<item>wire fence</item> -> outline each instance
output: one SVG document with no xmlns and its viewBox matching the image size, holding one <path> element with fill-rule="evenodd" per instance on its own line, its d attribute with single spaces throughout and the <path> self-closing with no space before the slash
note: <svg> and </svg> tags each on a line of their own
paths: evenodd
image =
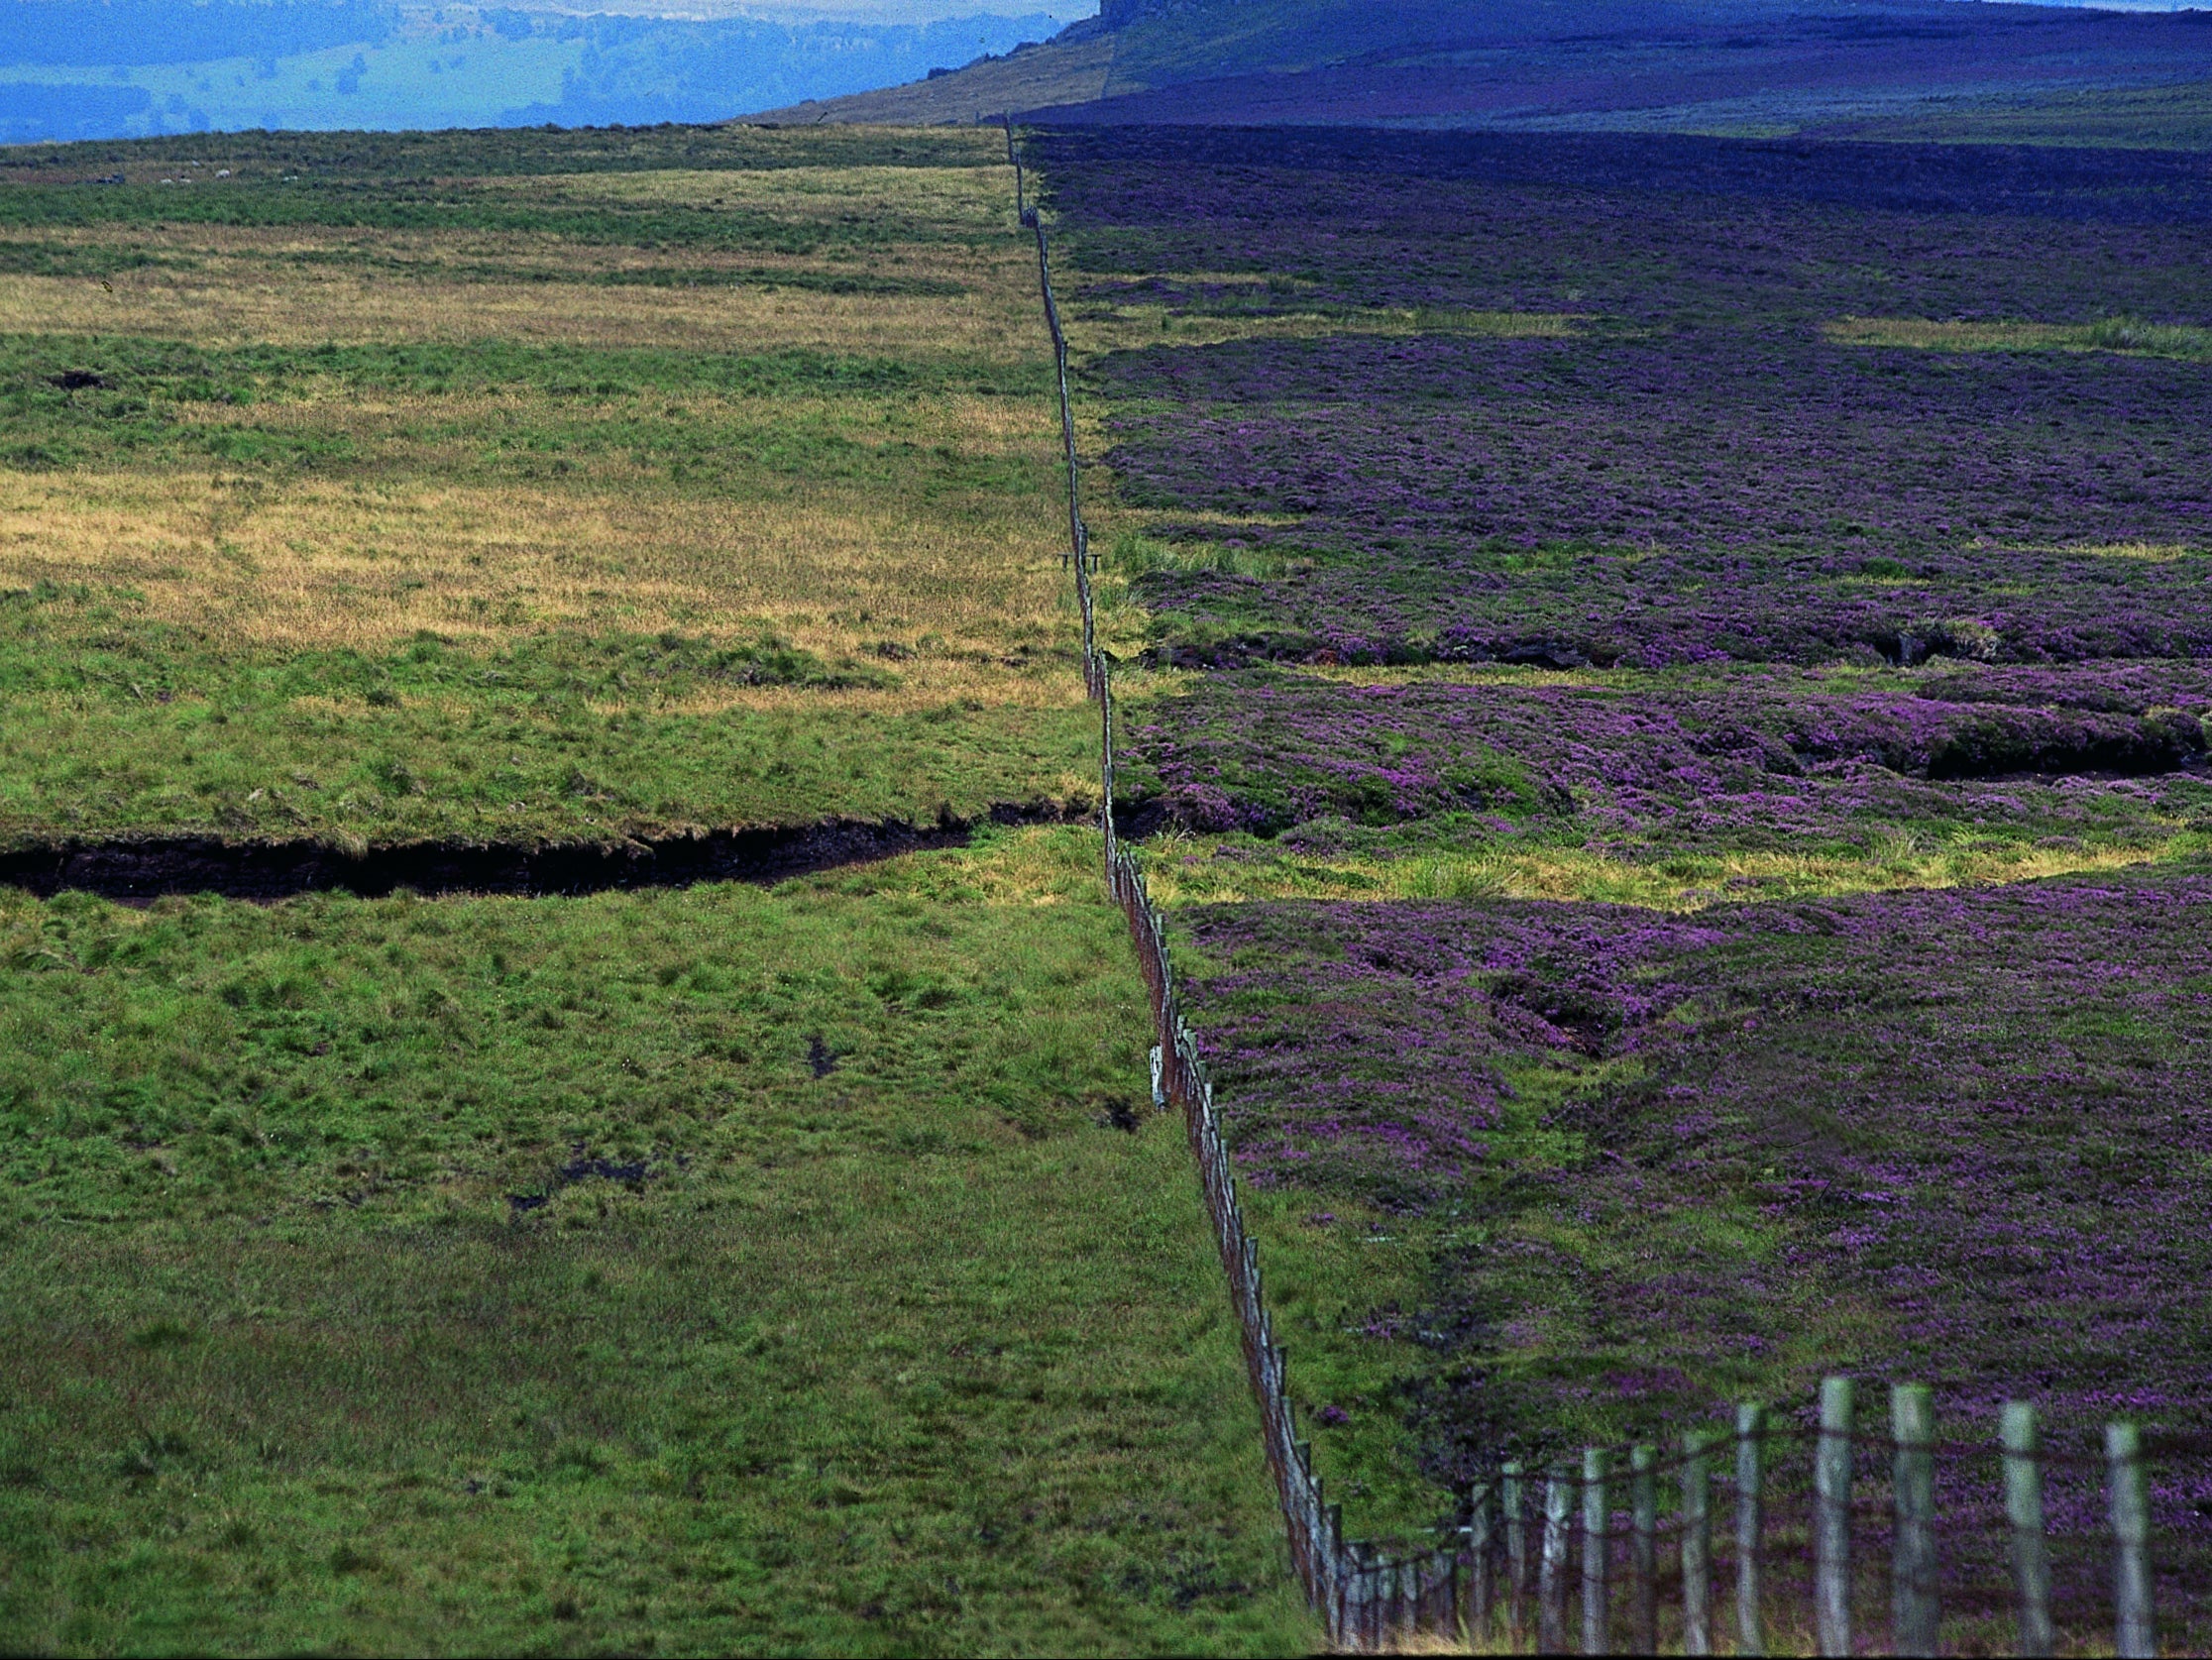
<svg viewBox="0 0 2212 1660">
<path fill-rule="evenodd" d="M 2008 1401 L 1989 1441 L 1940 1441 L 1926 1385 L 1893 1384 L 1888 1437 L 1858 1434 L 1853 1381 L 1825 1380 L 1815 1429 L 1774 1422 L 1761 1404 L 1736 1407 L 1734 1432 L 1694 1431 L 1668 1453 L 1651 1443 L 1584 1448 L 1579 1464 L 1532 1470 L 1506 1460 L 1473 1483 L 1430 1548 L 1390 1551 L 1344 1536 L 1341 1505 L 1329 1503 L 1287 1391 L 1287 1353 L 1275 1342 L 1255 1239 L 1246 1226 L 1210 1076 L 1178 1004 L 1162 918 L 1115 825 L 1116 767 L 1111 663 L 1098 645 L 1092 555 L 1082 511 L 1066 341 L 1053 291 L 1049 242 L 1010 119 L 1005 125 L 1021 223 L 1035 235 L 1042 301 L 1055 362 L 1068 494 L 1068 550 L 1081 616 L 1083 679 L 1101 719 L 1101 828 L 1106 881 L 1128 922 L 1155 1022 L 1154 1106 L 1181 1111 L 1229 1287 L 1295 1570 L 1333 1645 L 1374 1651 L 1423 1632 L 1484 1646 L 1560 1653 L 1869 1652 L 1884 1624 L 1892 1653 L 1930 1654 L 1965 1621 L 1979 1650 L 2047 1656 L 2063 1646 L 2135 1657 L 2157 1653 L 2146 1462 L 2212 1455 L 2212 1438 L 2145 1438 L 2132 1423 L 2108 1423 L 2101 1450 L 2046 1449 L 2034 1406 Z M 1714 1506 L 1717 1486 L 1731 1502 L 1725 1518 Z"/>
<path fill-rule="evenodd" d="M 2131 1423 L 2107 1424 L 2101 1447 L 2077 1452 L 2047 1447 L 2034 1406 L 2005 1402 L 1986 1441 L 1939 1439 L 1928 1386 L 1892 1384 L 1886 1428 L 1863 1433 L 1852 1379 L 1825 1380 L 1815 1426 L 1776 1425 L 1763 1405 L 1738 1406 L 1733 1431 L 1693 1431 L 1665 1455 L 1656 1444 L 1584 1448 L 1580 1460 L 1533 1470 L 1508 1460 L 1471 1490 L 1459 1526 L 1466 1600 L 1454 1622 L 1486 1646 L 1587 1654 L 1684 1652 L 1937 1653 L 1946 1647 L 2044 1657 L 2064 1648 L 2139 1657 L 2158 1653 L 2150 1544 L 2150 1464 L 2204 1455 L 2200 1438 L 2144 1438 Z"/>
<path fill-rule="evenodd" d="M 1161 915 L 1149 897 L 1142 871 L 1115 831 L 1114 717 L 1110 664 L 1098 645 L 1092 555 L 1080 503 L 1080 475 L 1068 382 L 1068 348 L 1052 286 L 1050 244 L 1041 216 L 1030 203 L 1012 123 L 1007 124 L 1008 157 L 1016 171 L 1018 213 L 1036 239 L 1042 302 L 1054 356 L 1068 495 L 1068 548 L 1080 612 L 1084 684 L 1100 715 L 1102 830 L 1108 887 L 1126 915 L 1148 990 L 1157 1039 L 1152 1057 L 1155 1105 L 1181 1111 L 1239 1324 L 1246 1367 L 1263 1419 L 1266 1453 L 1285 1520 L 1293 1565 L 1333 1643 L 1379 1648 L 1400 1630 L 1456 1630 L 1461 1620 L 1463 1540 L 1451 1536 L 1429 1550 L 1391 1556 L 1343 1536 L 1341 1507 L 1328 1502 L 1287 1393 L 1286 1352 L 1274 1341 L 1254 1238 L 1246 1228 L 1207 1071 L 1178 1007 Z"/>
</svg>

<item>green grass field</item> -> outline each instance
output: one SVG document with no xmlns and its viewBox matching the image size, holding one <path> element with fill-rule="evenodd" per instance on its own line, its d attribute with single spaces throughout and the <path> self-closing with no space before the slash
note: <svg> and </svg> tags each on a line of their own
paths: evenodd
<svg viewBox="0 0 2212 1660">
<path fill-rule="evenodd" d="M 1088 831 L 1045 829 L 766 890 L 726 886 L 567 899 L 166 899 L 147 909 L 0 893 L 0 1152 L 12 1178 L 0 1203 L 0 1649 L 48 1652 L 1287 1652 L 1319 1640 L 1292 1583 L 1232 1320 L 1178 1125 L 1149 1113 L 1144 996 Z M 1097 763 L 1054 539 L 1054 423 L 1034 290 L 996 143 L 975 135 L 669 132 L 653 134 L 285 135 L 14 154 L 0 197 L 0 844 L 184 832 L 227 839 L 605 841 L 660 831 L 1093 803 Z"/>
<path fill-rule="evenodd" d="M 1143 999 L 1084 834 L 1056 830 L 834 880 L 566 901 L 307 901 L 269 909 L 180 899 L 138 913 L 87 900 L 7 903 L 9 1086 L 1 1408 L 7 1646 L 45 1651 L 1278 1652 L 1310 1640 L 1282 1557 L 1235 1338 L 1177 1127 L 1145 1108 Z"/>
<path fill-rule="evenodd" d="M 0 780 L 0 841 L 157 832 L 366 839 L 582 839 L 846 817 L 972 817 L 995 803 L 1079 802 L 1085 777 L 1072 607 L 1053 550 L 1053 417 L 1033 289 L 999 150 L 983 136 L 667 132 L 655 134 L 275 135 L 17 152 L 0 187 L 0 674 L 12 712 Z"/>
</svg>

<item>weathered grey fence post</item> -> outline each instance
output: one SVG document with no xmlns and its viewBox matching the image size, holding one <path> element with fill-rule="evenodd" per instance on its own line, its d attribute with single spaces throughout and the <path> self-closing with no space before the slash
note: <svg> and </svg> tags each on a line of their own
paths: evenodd
<svg viewBox="0 0 2212 1660">
<path fill-rule="evenodd" d="M 1351 1623 L 1350 1600 L 1352 1571 L 1343 1539 L 1341 1504 L 1329 1504 L 1324 1512 L 1325 1550 L 1331 1582 L 1330 1606 L 1333 1616 L 1329 1634 L 1332 1640 L 1341 1642 Z"/>
<path fill-rule="evenodd" d="M 1853 1383 L 1849 1378 L 1831 1377 L 1822 1382 L 1821 1418 L 1815 1461 L 1816 1626 L 1819 1654 L 1825 1656 L 1851 1655 L 1850 1506 L 1852 1480 Z"/>
<path fill-rule="evenodd" d="M 1737 1653 L 1750 1656 L 1764 1653 L 1761 1600 L 1762 1584 L 1764 1440 L 1768 1426 L 1765 1406 L 1748 1402 L 1738 1406 L 1736 1418 L 1736 1516 L 1737 1590 L 1736 1594 Z"/>
<path fill-rule="evenodd" d="M 1373 1649 L 1376 1645 L 1374 1638 L 1379 1627 L 1380 1580 L 1372 1547 L 1362 1547 L 1356 1558 L 1355 1580 L 1357 1587 L 1357 1621 L 1349 1628 L 1348 1639 L 1354 1646 Z"/>
<path fill-rule="evenodd" d="M 1506 1589 L 1507 1636 L 1509 1646 L 1518 1647 L 1526 1635 L 1529 1581 L 1529 1559 L 1526 1520 L 1526 1497 L 1520 1462 L 1510 1461 L 1501 1464 L 1500 1498 L 1504 1526 L 1507 1582 Z"/>
<path fill-rule="evenodd" d="M 1638 1444 L 1631 1449 L 1631 1546 L 1630 1550 L 1632 1652 L 1649 1656 L 1657 1653 L 1657 1586 L 1656 1563 L 1657 1510 L 1656 1482 L 1657 1448 L 1648 1444 Z"/>
<path fill-rule="evenodd" d="M 2148 1559 L 2149 1511 L 2140 1433 L 2133 1423 L 2108 1423 L 2105 1433 L 2110 1508 L 2115 1544 L 2115 1651 L 2123 1660 L 2157 1655 L 2152 1584 Z"/>
<path fill-rule="evenodd" d="M 1111 695 L 1110 668 L 1102 653 L 1097 664 L 1102 744 L 1102 796 L 1100 808 L 1101 831 L 1109 868 L 1114 860 L 1116 840 L 1113 813 L 1116 784 L 1113 722 L 1114 713 Z"/>
<path fill-rule="evenodd" d="M 1695 1656 L 1712 1655 L 1712 1591 L 1711 1475 L 1708 1461 L 1709 1433 L 1694 1430 L 1683 1437 L 1681 1476 L 1682 1509 L 1682 1559 L 1686 1653 Z"/>
<path fill-rule="evenodd" d="M 1584 1451 L 1582 1502 L 1583 1538 L 1582 1583 L 1582 1652 L 1586 1655 L 1604 1655 L 1609 1652 L 1609 1455 L 1604 1448 L 1590 1447 Z"/>
<path fill-rule="evenodd" d="M 1468 1564 L 1465 1621 L 1470 1640 L 1481 1640 L 1489 1636 L 1492 1620 L 1493 1486 L 1486 1483 L 1476 1489 L 1471 1498 L 1469 1521 L 1466 1531 Z"/>
<path fill-rule="evenodd" d="M 1566 1610 L 1566 1577 L 1569 1529 L 1575 1485 L 1571 1472 L 1564 1466 L 1553 1466 L 1547 1471 L 1544 1493 L 1544 1519 L 1538 1575 L 1538 1650 L 1549 1655 L 1568 1653 Z"/>
<path fill-rule="evenodd" d="M 2035 1406 L 2014 1400 L 2003 1407 L 2001 1421 L 2007 1512 L 2012 1534 L 2012 1564 L 2019 1609 L 2018 1652 L 2028 1660 L 2043 1660 L 2053 1652 L 2054 1636 L 2050 1620 L 2050 1570 L 2046 1532 L 2040 1433 Z"/>
<path fill-rule="evenodd" d="M 1892 1433 L 1894 1442 L 1893 1645 L 1900 1654 L 1935 1654 L 1939 1618 L 1934 1522 L 1934 1430 L 1933 1393 L 1928 1385 L 1903 1383 L 1891 1386 Z"/>
</svg>

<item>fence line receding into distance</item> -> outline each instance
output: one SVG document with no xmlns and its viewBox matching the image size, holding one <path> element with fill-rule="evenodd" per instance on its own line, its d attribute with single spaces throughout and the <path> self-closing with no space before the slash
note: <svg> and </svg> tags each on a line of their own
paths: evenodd
<svg viewBox="0 0 2212 1660">
<path fill-rule="evenodd" d="M 1580 1463 L 1532 1471 L 1506 1460 L 1469 1488 L 1429 1548 L 1391 1553 L 1345 1536 L 1340 1505 L 1328 1503 L 1288 1393 L 1286 1352 L 1275 1342 L 1255 1239 L 1246 1226 L 1209 1072 L 1179 1008 L 1162 918 L 1113 821 L 1116 775 L 1111 663 L 1098 645 L 1091 549 L 1082 509 L 1066 340 L 1053 290 L 1049 241 L 1009 118 L 1005 126 L 1021 223 L 1035 235 L 1043 309 L 1053 351 L 1067 481 L 1068 549 L 1080 612 L 1084 682 L 1101 719 L 1101 828 L 1107 884 L 1129 924 L 1155 1022 L 1154 1105 L 1181 1111 L 1235 1310 L 1295 1571 L 1334 1645 L 1377 1650 L 1413 1631 L 1543 1652 L 1657 1653 L 1662 1639 L 1690 1654 L 1764 1652 L 1773 1620 L 1806 1617 L 1819 1654 L 1862 1653 L 1876 1617 L 1886 1610 L 1895 1653 L 1936 1652 L 1943 1539 L 1936 1505 L 1937 1454 L 1996 1458 L 2009 1616 L 2005 1640 L 2028 1656 L 2053 1652 L 2052 1570 L 2045 1502 L 2046 1469 L 2092 1470 L 2103 1486 L 2109 1550 L 2095 1577 L 2109 1594 L 2112 1651 L 2123 1657 L 2156 1655 L 2146 1457 L 2212 1454 L 2212 1444 L 2146 1441 L 2131 1423 L 2109 1424 L 2101 1454 L 2063 1457 L 2045 1449 L 2033 1406 L 2010 1401 L 1988 1445 L 1937 1442 L 1930 1390 L 1910 1383 L 1892 1385 L 1887 1503 L 1852 1497 L 1874 1482 L 1857 1468 L 1874 1446 L 1854 1433 L 1853 1381 L 1830 1377 L 1822 1387 L 1816 1432 L 1776 1425 L 1763 1405 L 1737 1407 L 1734 1431 L 1692 1432 L 1669 1457 L 1652 1444 L 1585 1448 Z M 1715 1478 L 1735 1494 L 1724 1558 L 1714 1541 Z M 1853 1561 L 1854 1534 L 1887 1535 L 1887 1560 Z M 1777 1450 L 1810 1438 L 1810 1469 L 1780 1464 Z M 1786 1574 L 1779 1544 L 1803 1539 L 1806 1572 Z M 1715 1622 L 1721 1584 L 1731 1585 L 1729 1630 Z M 1626 1510 L 1614 1504 L 1626 1473 Z"/>
</svg>

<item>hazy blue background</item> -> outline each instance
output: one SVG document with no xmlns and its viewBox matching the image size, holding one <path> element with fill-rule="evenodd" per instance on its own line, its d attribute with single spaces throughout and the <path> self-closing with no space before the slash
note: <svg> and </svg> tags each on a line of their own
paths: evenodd
<svg viewBox="0 0 2212 1660">
<path fill-rule="evenodd" d="M 828 0 L 822 5 L 579 0 L 561 12 L 544 5 L 410 4 L 384 0 L 0 0 L 0 143 L 268 127 L 325 129 L 697 121 L 902 82 L 1040 39 L 1097 10 L 1095 0 Z"/>
<path fill-rule="evenodd" d="M 256 128 L 375 128 L 701 121 L 907 81 L 1038 39 L 1097 10 L 1096 0 L 512 0 L 500 5 L 423 3 L 419 0 L 0 0 L 0 143 Z M 2180 10 L 2174 0 L 2100 0 L 2111 9 Z"/>
</svg>

